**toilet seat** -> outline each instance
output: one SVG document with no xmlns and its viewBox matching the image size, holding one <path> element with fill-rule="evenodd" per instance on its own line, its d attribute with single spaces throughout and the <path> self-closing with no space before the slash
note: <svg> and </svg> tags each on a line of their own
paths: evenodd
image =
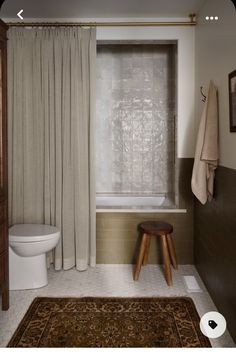
<svg viewBox="0 0 236 352">
<path fill-rule="evenodd" d="M 12 226 L 9 230 L 9 242 L 21 242 L 19 243 L 37 242 L 46 241 L 59 234 L 61 233 L 59 231 L 57 227 L 47 225 L 37 224 L 17 224 Z"/>
</svg>

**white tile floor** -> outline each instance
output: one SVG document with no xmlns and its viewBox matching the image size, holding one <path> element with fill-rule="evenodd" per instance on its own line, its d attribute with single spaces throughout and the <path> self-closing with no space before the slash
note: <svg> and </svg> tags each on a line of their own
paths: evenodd
<svg viewBox="0 0 236 352">
<path fill-rule="evenodd" d="M 75 296 L 79 297 L 84 296 L 115 296 L 119 297 L 126 296 L 132 297 L 143 296 L 190 296 L 194 301 L 200 316 L 208 311 L 217 310 L 204 286 L 194 266 L 187 265 L 179 267 L 178 271 L 173 272 L 173 287 L 168 287 L 163 276 L 161 266 L 150 265 L 143 267 L 140 276 L 139 281 L 134 282 L 132 278 L 132 265 L 97 265 L 97 268 L 91 268 L 84 272 L 79 272 L 74 270 L 56 272 L 52 269 L 49 270 L 49 282 L 48 286 L 37 290 L 15 291 L 11 291 L 10 296 L 10 309 L 6 312 L 0 311 L 0 347 L 5 347 L 24 315 L 33 299 L 38 296 Z M 189 294 L 186 290 L 183 281 L 183 275 L 195 275 L 199 284 L 203 291 Z M 236 347 L 228 332 L 226 331 L 222 337 L 211 341 L 213 347 Z"/>
</svg>

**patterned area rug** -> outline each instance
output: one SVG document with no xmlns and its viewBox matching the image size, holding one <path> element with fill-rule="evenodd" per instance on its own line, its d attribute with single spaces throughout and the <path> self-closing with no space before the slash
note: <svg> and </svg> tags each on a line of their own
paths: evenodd
<svg viewBox="0 0 236 352">
<path fill-rule="evenodd" d="M 199 317 L 194 304 L 190 298 L 184 297 L 162 298 L 56 298 L 36 298 L 31 305 L 7 347 L 211 347 L 210 342 L 201 332 L 199 326 Z"/>
</svg>

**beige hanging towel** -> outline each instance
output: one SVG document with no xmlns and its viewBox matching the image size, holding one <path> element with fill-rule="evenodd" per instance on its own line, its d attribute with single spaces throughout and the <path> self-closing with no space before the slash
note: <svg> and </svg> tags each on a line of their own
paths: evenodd
<svg viewBox="0 0 236 352">
<path fill-rule="evenodd" d="M 206 204 L 207 200 L 211 201 L 213 195 L 214 181 L 215 169 L 217 168 L 219 156 L 218 131 L 218 100 L 217 89 L 212 81 L 210 82 L 207 99 L 205 104 L 200 123 L 197 140 L 191 185 L 194 194 L 202 204 Z"/>
</svg>

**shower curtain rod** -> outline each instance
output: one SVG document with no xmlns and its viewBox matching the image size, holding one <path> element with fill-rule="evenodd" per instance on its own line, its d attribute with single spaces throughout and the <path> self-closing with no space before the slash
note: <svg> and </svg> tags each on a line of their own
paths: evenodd
<svg viewBox="0 0 236 352">
<path fill-rule="evenodd" d="M 15 27 L 57 27 L 61 26 L 65 27 L 72 26 L 80 26 L 103 27 L 108 27 L 117 26 L 121 27 L 126 26 L 133 26 L 131 27 L 140 26 L 190 26 L 194 26 L 197 24 L 196 19 L 196 15 L 194 14 L 190 14 L 189 17 L 190 17 L 190 21 L 162 22 L 138 22 L 140 21 L 134 22 L 27 22 L 14 22 L 6 23 L 10 26 Z"/>
</svg>

